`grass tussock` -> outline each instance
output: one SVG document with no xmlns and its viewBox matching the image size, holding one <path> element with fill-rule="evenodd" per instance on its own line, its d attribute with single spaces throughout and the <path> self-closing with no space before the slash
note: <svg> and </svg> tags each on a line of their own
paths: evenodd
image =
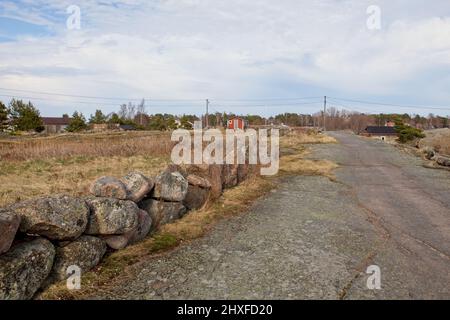
<svg viewBox="0 0 450 320">
<path fill-rule="evenodd" d="M 450 156 L 450 128 L 445 128 L 443 129 L 438 129 L 425 131 L 426 137 L 420 140 L 419 145 L 420 148 L 431 148 L 444 155 Z"/>
</svg>

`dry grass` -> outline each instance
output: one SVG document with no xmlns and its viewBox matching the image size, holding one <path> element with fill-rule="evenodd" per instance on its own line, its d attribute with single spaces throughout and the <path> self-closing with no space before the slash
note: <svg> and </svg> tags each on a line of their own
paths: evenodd
<svg viewBox="0 0 450 320">
<path fill-rule="evenodd" d="M 115 132 L 96 134 L 65 134 L 54 136 L 35 138 L 27 137 L 23 137 L 12 139 L 4 139 L 0 140 L 0 159 L 3 161 L 19 161 L 32 160 L 55 159 L 67 159 L 79 156 L 101 157 L 116 156 L 126 157 L 140 155 L 164 156 L 169 154 L 174 144 L 170 139 L 170 133 L 158 132 L 139 131 L 137 132 Z"/>
<path fill-rule="evenodd" d="M 449 127 L 444 129 L 440 129 L 432 130 L 425 131 L 426 137 L 420 140 L 419 145 L 420 148 L 430 147 L 444 155 L 450 156 L 450 131 Z"/>
<path fill-rule="evenodd" d="M 71 134 L 39 138 L 31 138 L 27 137 L 18 139 L 0 140 L 0 207 L 31 198 L 44 195 L 59 193 L 74 195 L 86 195 L 90 183 L 100 176 L 107 175 L 120 177 L 131 171 L 136 170 L 150 176 L 154 176 L 163 170 L 169 162 L 169 157 L 172 144 L 169 133 L 139 132 L 119 132 L 104 134 Z"/>
</svg>

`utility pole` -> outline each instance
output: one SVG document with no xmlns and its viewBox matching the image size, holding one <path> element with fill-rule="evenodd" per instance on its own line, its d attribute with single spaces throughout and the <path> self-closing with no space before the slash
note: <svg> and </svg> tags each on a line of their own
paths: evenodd
<svg viewBox="0 0 450 320">
<path fill-rule="evenodd" d="M 328 97 L 324 96 L 324 103 L 323 118 L 323 130 L 326 131 L 326 110 L 327 98 Z"/>
<path fill-rule="evenodd" d="M 210 100 L 206 99 L 206 108 L 205 123 L 205 127 L 208 128 L 209 126 L 209 117 L 208 113 L 209 105 L 209 101 Z"/>
</svg>

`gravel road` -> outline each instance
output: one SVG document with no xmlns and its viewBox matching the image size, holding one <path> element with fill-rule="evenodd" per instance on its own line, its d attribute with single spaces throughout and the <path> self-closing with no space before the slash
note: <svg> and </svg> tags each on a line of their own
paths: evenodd
<svg viewBox="0 0 450 320">
<path fill-rule="evenodd" d="M 219 222 L 208 235 L 160 256 L 152 258 L 133 267 L 131 280 L 120 284 L 105 292 L 99 292 L 94 298 L 119 299 L 393 299 L 450 298 L 450 172 L 424 168 L 420 159 L 400 152 L 393 146 L 344 133 L 329 133 L 339 140 L 339 144 L 313 146 L 312 158 L 332 160 L 341 166 L 336 171 L 336 182 L 320 176 L 299 176 L 282 179 L 278 189 L 256 203 L 248 213 Z M 365 271 L 368 265 L 378 265 L 381 271 L 381 290 L 368 290 L 366 283 L 369 276 Z"/>
</svg>

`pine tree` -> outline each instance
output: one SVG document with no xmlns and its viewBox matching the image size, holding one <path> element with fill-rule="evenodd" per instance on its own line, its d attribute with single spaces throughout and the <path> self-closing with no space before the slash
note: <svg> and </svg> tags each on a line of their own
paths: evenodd
<svg viewBox="0 0 450 320">
<path fill-rule="evenodd" d="M 106 119 L 107 119 L 105 115 L 103 114 L 101 110 L 96 110 L 95 115 L 91 115 L 90 120 L 89 118 L 89 123 L 92 124 L 101 124 L 106 123 Z"/>
<path fill-rule="evenodd" d="M 68 126 L 66 129 L 66 131 L 71 132 L 78 132 L 86 129 L 87 127 L 86 120 L 83 114 L 75 111 Z"/>
<path fill-rule="evenodd" d="M 0 132 L 4 130 L 6 127 L 6 122 L 8 119 L 8 110 L 6 106 L 0 100 Z"/>
<path fill-rule="evenodd" d="M 26 131 L 33 131 L 40 132 L 44 130 L 43 123 L 39 111 L 35 108 L 31 102 L 25 103 L 21 100 L 12 99 L 9 105 L 9 114 L 11 115 L 12 123 L 17 130 Z"/>
</svg>

